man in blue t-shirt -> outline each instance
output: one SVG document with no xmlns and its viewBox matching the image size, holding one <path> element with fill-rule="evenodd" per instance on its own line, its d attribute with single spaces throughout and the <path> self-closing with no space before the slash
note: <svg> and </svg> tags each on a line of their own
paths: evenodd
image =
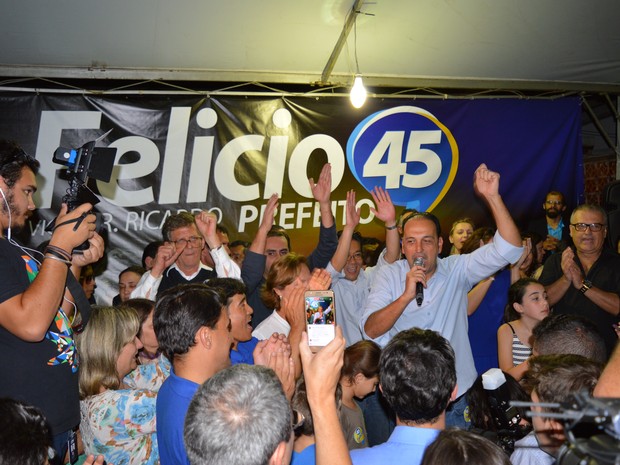
<svg viewBox="0 0 620 465">
<path fill-rule="evenodd" d="M 230 349 L 233 341 L 230 333 L 231 323 L 222 298 L 220 294 L 202 284 L 176 286 L 159 294 L 153 318 L 154 329 L 162 352 L 172 363 L 171 373 L 158 392 L 156 409 L 157 419 L 157 436 L 161 465 L 190 465 L 183 441 L 183 434 L 185 415 L 191 400 L 199 386 L 218 372 L 230 365 Z"/>
</svg>

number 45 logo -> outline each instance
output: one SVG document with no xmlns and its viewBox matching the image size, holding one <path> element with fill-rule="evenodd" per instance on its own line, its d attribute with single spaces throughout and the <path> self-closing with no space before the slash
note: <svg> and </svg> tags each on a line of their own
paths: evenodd
<svg viewBox="0 0 620 465">
<path fill-rule="evenodd" d="M 347 145 L 347 162 L 356 179 L 369 191 L 378 184 L 388 190 L 394 203 L 422 211 L 431 211 L 445 195 L 454 180 L 458 165 L 458 147 L 452 134 L 434 115 L 423 109 L 411 106 L 401 106 L 372 114 L 359 124 L 350 136 Z"/>
</svg>

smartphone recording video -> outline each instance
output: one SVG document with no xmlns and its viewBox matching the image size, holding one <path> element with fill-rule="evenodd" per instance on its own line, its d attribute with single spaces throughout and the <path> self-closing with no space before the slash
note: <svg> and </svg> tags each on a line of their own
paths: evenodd
<svg viewBox="0 0 620 465">
<path fill-rule="evenodd" d="M 334 339 L 335 335 L 336 313 L 334 295 L 333 291 L 330 290 L 326 291 L 307 291 L 305 295 L 306 327 L 310 349 L 315 352 L 326 345 Z"/>
</svg>

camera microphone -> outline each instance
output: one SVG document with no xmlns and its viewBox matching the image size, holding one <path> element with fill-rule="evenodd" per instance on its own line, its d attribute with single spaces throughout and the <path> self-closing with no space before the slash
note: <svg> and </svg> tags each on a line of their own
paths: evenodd
<svg viewBox="0 0 620 465">
<path fill-rule="evenodd" d="M 423 292 L 423 285 L 421 282 L 417 282 L 416 285 L 416 296 L 415 298 L 418 306 L 421 306 L 423 302 L 424 297 Z M 413 265 L 415 266 L 419 266 L 423 267 L 424 265 L 424 259 L 421 257 L 416 257 L 414 260 Z"/>
</svg>

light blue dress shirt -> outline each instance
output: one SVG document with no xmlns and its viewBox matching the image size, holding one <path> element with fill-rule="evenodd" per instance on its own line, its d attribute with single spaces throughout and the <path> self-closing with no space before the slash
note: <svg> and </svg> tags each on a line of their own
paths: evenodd
<svg viewBox="0 0 620 465">
<path fill-rule="evenodd" d="M 353 465 L 375 465 L 396 464 L 419 465 L 422 460 L 424 452 L 428 446 L 434 441 L 440 432 L 440 430 L 429 428 L 422 428 L 406 426 L 396 426 L 387 442 L 373 447 L 352 450 L 350 453 Z"/>
<path fill-rule="evenodd" d="M 424 300 L 419 308 L 415 299 L 408 305 L 390 330 L 373 340 L 383 347 L 400 331 L 415 327 L 436 331 L 449 341 L 455 351 L 458 389 L 458 396 L 464 394 L 473 383 L 477 375 L 468 336 L 467 294 L 475 284 L 493 274 L 508 264 L 516 262 L 522 253 L 522 247 L 516 247 L 509 243 L 496 233 L 492 242 L 478 249 L 470 254 L 458 255 L 437 259 L 437 268 L 424 290 Z M 410 269 L 407 260 L 399 260 L 393 264 L 382 267 L 377 273 L 360 322 L 360 327 L 366 339 L 370 339 L 364 331 L 364 325 L 371 314 L 385 307 L 402 295 L 405 289 L 406 274 Z"/>
</svg>

